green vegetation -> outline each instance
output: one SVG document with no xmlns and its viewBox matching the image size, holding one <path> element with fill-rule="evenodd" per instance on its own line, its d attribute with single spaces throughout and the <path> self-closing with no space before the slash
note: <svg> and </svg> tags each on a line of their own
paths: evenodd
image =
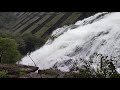
<svg viewBox="0 0 120 90">
<path fill-rule="evenodd" d="M 0 71 L 0 78 L 8 78 L 7 72 L 8 74 L 8 72 L 4 70 Z"/>
<path fill-rule="evenodd" d="M 23 39 L 25 43 L 25 53 L 23 54 L 27 54 L 29 51 L 29 53 L 37 49 L 45 43 L 41 38 L 34 36 L 36 35 L 28 34 L 24 34 L 23 37 Z"/>
<path fill-rule="evenodd" d="M 20 61 L 20 54 L 18 50 L 17 49 L 17 44 L 14 39 L 4 38 L 0 38 L 0 63 L 14 63 L 18 61 L 19 59 Z"/>
<path fill-rule="evenodd" d="M 0 38 L 5 38 L 14 39 L 17 44 L 17 48 L 18 50 L 21 54 L 22 55 L 24 56 L 25 55 L 29 52 L 29 53 L 37 49 L 45 43 L 40 37 L 36 37 L 36 36 L 29 33 L 30 34 L 25 34 L 22 36 L 19 34 L 12 34 L 11 32 L 7 31 L 3 32 L 2 30 L 0 33 Z"/>
<path fill-rule="evenodd" d="M 16 77 L 19 77 L 24 75 L 28 73 L 28 72 L 21 68 L 17 68 L 15 73 L 14 73 Z"/>
</svg>

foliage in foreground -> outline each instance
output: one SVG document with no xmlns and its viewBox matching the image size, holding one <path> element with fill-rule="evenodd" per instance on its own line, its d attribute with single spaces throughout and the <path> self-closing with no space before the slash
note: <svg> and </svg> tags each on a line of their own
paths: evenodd
<svg viewBox="0 0 120 90">
<path fill-rule="evenodd" d="M 7 72 L 8 73 L 7 71 L 3 70 L 4 71 L 0 71 L 0 78 L 8 78 Z"/>
<path fill-rule="evenodd" d="M 14 39 L 4 38 L 0 38 L 0 63 L 14 63 L 18 61 L 19 59 L 20 61 L 20 54 L 18 50 L 17 49 L 17 44 Z"/>
<path fill-rule="evenodd" d="M 0 38 L 5 38 L 14 39 L 18 45 L 17 49 L 18 49 L 22 56 L 23 54 L 23 56 L 26 55 L 28 53 L 29 53 L 37 49 L 43 45 L 45 43 L 44 40 L 43 40 L 39 37 L 36 36 L 29 33 L 22 36 L 19 34 L 13 34 L 12 32 L 6 31 L 0 31 Z"/>
</svg>

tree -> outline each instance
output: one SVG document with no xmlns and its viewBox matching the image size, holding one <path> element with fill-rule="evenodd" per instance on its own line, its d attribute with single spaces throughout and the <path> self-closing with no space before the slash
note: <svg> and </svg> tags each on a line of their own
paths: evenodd
<svg viewBox="0 0 120 90">
<path fill-rule="evenodd" d="M 12 32 L 8 31 L 1 31 L 0 29 L 0 38 L 7 38 L 14 39 L 16 42 L 18 46 L 17 48 L 18 50 L 21 54 L 22 55 L 24 56 L 25 55 L 28 53 L 29 53 L 39 48 L 45 43 L 44 40 L 39 37 L 36 36 L 29 33 L 28 34 L 24 34 L 22 37 L 20 33 L 14 34 Z"/>
<path fill-rule="evenodd" d="M 37 37 L 36 36 L 29 33 L 28 34 L 24 34 L 23 37 L 22 37 L 25 43 L 25 54 L 26 54 L 35 50 L 42 46 L 44 43 L 44 42 L 41 38 Z"/>
<path fill-rule="evenodd" d="M 16 38 L 15 39 L 18 45 L 18 49 L 21 54 L 22 55 L 24 55 L 22 56 L 26 55 L 26 45 L 24 40 L 20 37 Z"/>
<path fill-rule="evenodd" d="M 20 61 L 20 54 L 18 50 L 17 49 L 17 45 L 15 40 L 14 39 L 4 38 L 0 38 L 0 63 L 14 63 L 18 61 L 19 59 Z"/>
</svg>

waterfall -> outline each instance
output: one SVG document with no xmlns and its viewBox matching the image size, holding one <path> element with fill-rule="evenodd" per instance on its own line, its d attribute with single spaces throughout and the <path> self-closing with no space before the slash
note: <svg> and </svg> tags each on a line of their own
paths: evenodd
<svg viewBox="0 0 120 90">
<path fill-rule="evenodd" d="M 89 60 L 90 56 L 94 54 L 94 53 L 98 53 L 109 56 L 109 57 L 113 56 L 115 57 L 120 55 L 120 12 L 111 12 L 113 13 L 101 12 L 103 13 L 98 13 L 95 15 L 87 18 L 83 20 L 77 22 L 73 25 L 67 26 L 62 27 L 55 30 L 54 31 L 49 39 L 44 46 L 37 50 L 31 53 L 30 55 L 36 64 L 40 69 L 48 69 L 53 67 L 54 66 L 55 66 L 62 71 L 69 71 L 70 68 L 75 61 L 77 61 L 77 64 L 80 68 L 83 64 L 83 62 L 79 59 L 81 58 L 85 60 Z M 28 56 L 25 56 L 20 63 L 22 64 L 29 65 L 34 65 L 34 64 L 30 59 Z M 97 67 L 99 60 L 95 59 L 93 61 L 93 65 L 92 65 L 94 68 Z M 118 70 L 119 68 L 119 64 L 120 62 L 118 60 Z"/>
</svg>

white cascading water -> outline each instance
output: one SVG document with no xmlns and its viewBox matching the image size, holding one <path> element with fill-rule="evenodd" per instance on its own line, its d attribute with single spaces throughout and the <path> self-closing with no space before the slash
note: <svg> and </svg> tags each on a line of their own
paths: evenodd
<svg viewBox="0 0 120 90">
<path fill-rule="evenodd" d="M 57 67 L 59 70 L 67 72 L 70 68 L 73 62 L 77 60 L 79 62 L 77 63 L 79 67 L 83 65 L 82 61 L 80 61 L 80 58 L 82 58 L 86 60 L 89 60 L 89 57 L 96 52 L 104 55 L 111 56 L 119 56 L 120 54 L 120 12 L 115 12 L 111 13 L 103 12 L 104 13 L 99 13 L 95 15 L 85 19 L 81 21 L 78 21 L 75 25 L 65 26 L 54 31 L 51 36 L 52 38 L 53 39 L 49 39 L 44 46 L 37 50 L 31 53 L 30 56 L 25 56 L 20 63 L 21 64 L 30 65 L 34 65 L 34 64 L 30 58 L 31 57 L 39 68 L 40 69 L 47 69 L 52 68 L 55 64 Z M 100 60 L 94 59 L 93 62 L 92 66 L 95 68 L 96 68 L 99 61 Z M 119 66 L 120 64 L 119 60 L 117 64 L 118 66 L 118 72 L 119 70 Z"/>
</svg>

